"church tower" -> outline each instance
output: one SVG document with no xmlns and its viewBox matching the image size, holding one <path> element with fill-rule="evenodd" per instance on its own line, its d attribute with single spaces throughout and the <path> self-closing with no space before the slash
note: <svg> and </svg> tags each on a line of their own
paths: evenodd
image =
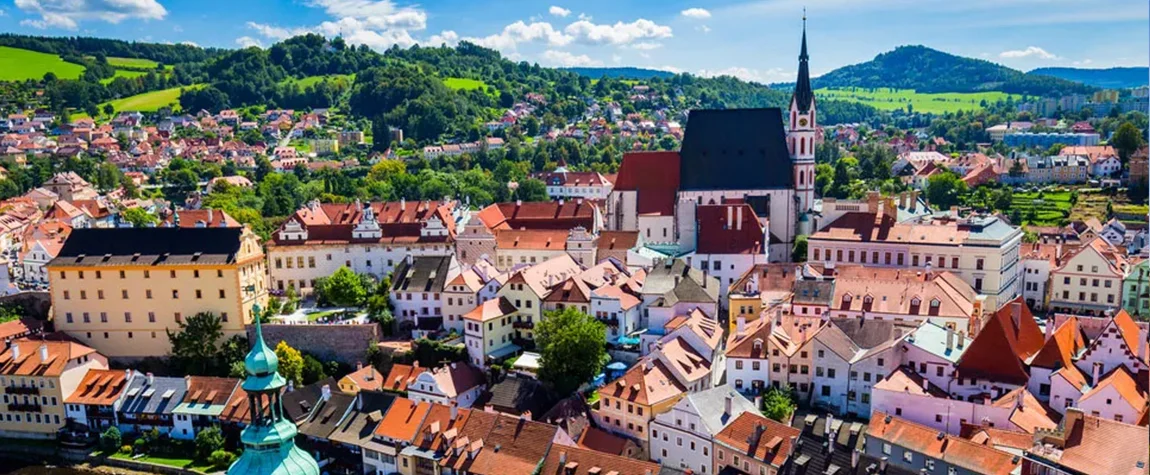
<svg viewBox="0 0 1150 475">
<path fill-rule="evenodd" d="M 264 342 L 260 320 L 260 310 L 258 305 L 253 307 L 252 315 L 255 322 L 255 340 L 245 362 L 246 379 L 241 386 L 247 394 L 252 422 L 240 433 L 245 452 L 228 468 L 227 475 L 319 475 L 320 471 L 317 462 L 294 443 L 298 428 L 284 413 L 281 398 L 286 381 L 278 372 L 278 357 Z"/>
<path fill-rule="evenodd" d="M 798 75 L 789 111 L 788 145 L 793 163 L 796 209 L 796 215 L 799 220 L 799 234 L 808 234 L 810 230 L 804 230 L 804 220 L 809 225 L 809 212 L 812 208 L 814 200 L 815 144 L 817 118 L 814 93 L 811 88 L 805 27 L 806 17 L 804 11 L 802 38 Z"/>
</svg>

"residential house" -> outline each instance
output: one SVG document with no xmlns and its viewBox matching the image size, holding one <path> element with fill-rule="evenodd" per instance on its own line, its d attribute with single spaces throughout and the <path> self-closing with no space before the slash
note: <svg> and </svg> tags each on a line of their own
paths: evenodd
<svg viewBox="0 0 1150 475">
<path fill-rule="evenodd" d="M 716 278 L 719 282 L 720 297 L 725 299 L 732 284 L 756 265 L 768 263 L 768 252 L 769 236 L 766 231 L 767 227 L 756 215 L 754 210 L 749 204 L 700 205 L 696 207 L 697 235 L 694 252 L 687 257 L 688 263 L 702 271 L 705 275 Z"/>
<path fill-rule="evenodd" d="M 410 253 L 396 266 L 389 291 L 389 298 L 392 304 L 397 321 L 414 326 L 414 337 L 420 337 L 443 329 L 443 312 L 441 295 L 444 291 L 447 282 L 455 278 L 461 271 L 453 255 L 413 257 Z"/>
<path fill-rule="evenodd" d="M 653 356 L 647 356 L 630 368 L 618 379 L 608 383 L 600 389 L 600 403 L 594 414 L 594 418 L 599 426 L 613 433 L 629 437 L 639 442 L 642 447 L 650 453 L 648 440 L 650 424 L 657 415 L 668 411 L 683 397 L 687 391 L 663 361 Z"/>
<path fill-rule="evenodd" d="M 1136 374 L 1132 374 L 1125 366 L 1118 366 L 1094 381 L 1094 385 L 1079 398 L 1077 405 L 1084 413 L 1088 413 L 1095 417 L 1133 424 L 1139 423 L 1141 417 L 1148 410 L 1145 383 L 1141 389 L 1136 381 Z"/>
<path fill-rule="evenodd" d="M 483 258 L 492 259 L 501 271 L 509 270 L 517 264 L 528 263 L 533 255 L 538 263 L 566 249 L 568 238 L 572 237 L 573 258 L 582 255 L 588 267 L 594 264 L 593 236 L 602 228 L 602 218 L 598 206 L 591 202 L 578 199 L 573 201 L 495 203 L 488 206 L 471 216 L 457 237 L 456 250 L 459 260 L 466 264 L 472 264 Z M 516 239 L 522 242 L 526 250 L 516 251 Z M 536 233 L 523 233 L 523 231 L 553 231 Z M 500 238 L 501 234 L 509 231 L 509 236 Z M 503 256 L 502 263 L 498 258 L 501 251 Z M 550 246 L 544 246 L 550 240 Z"/>
<path fill-rule="evenodd" d="M 464 267 L 460 273 L 446 283 L 442 293 L 442 311 L 445 317 L 443 324 L 444 330 L 451 331 L 461 335 L 465 333 L 463 316 L 481 304 L 492 298 L 510 275 L 506 273 L 500 273 L 492 263 L 485 259 L 479 259 L 473 264 Z"/>
<path fill-rule="evenodd" d="M 1014 454 L 951 435 L 947 435 L 899 417 L 876 411 L 873 415 L 866 435 L 865 452 L 868 456 L 881 459 L 884 466 L 888 464 L 910 473 L 946 473 L 950 475 L 984 475 L 993 474 L 1006 475 L 1031 472 L 1020 472 L 1021 459 Z"/>
<path fill-rule="evenodd" d="M 1142 258 L 1133 261 L 1129 268 L 1129 272 L 1123 283 L 1123 309 L 1132 316 L 1144 319 L 1150 316 L 1150 259 Z"/>
<path fill-rule="evenodd" d="M 1129 265 L 1125 256 L 1116 248 L 1102 237 L 1096 237 L 1083 246 L 1069 253 L 1063 258 L 1061 266 L 1051 271 L 1051 283 L 1050 308 L 1056 311 L 1071 313 L 1100 314 L 1109 309 L 1121 307 L 1122 285 L 1129 272 Z"/>
<path fill-rule="evenodd" d="M 77 423 L 88 426 L 93 432 L 102 432 L 108 428 L 117 425 L 116 413 L 123 398 L 128 381 L 131 377 L 132 371 L 92 369 L 88 371 L 84 378 L 72 393 L 64 400 L 67 419 L 71 419 Z"/>
<path fill-rule="evenodd" d="M 1146 426 L 1137 426 L 1090 415 L 1071 408 L 1056 429 L 1036 434 L 1033 445 L 1023 455 L 1022 472 L 1049 475 L 1079 475 L 1109 473 L 1150 474 L 1150 457 L 1145 442 L 1150 435 Z"/>
<path fill-rule="evenodd" d="M 172 412 L 174 424 L 171 434 L 172 438 L 188 440 L 193 439 L 199 431 L 217 424 L 219 417 L 226 408 L 226 404 L 232 395 L 240 386 L 240 379 L 200 376 L 186 376 L 187 390 L 185 398 L 175 408 Z"/>
<path fill-rule="evenodd" d="M 853 414 L 864 417 L 870 413 L 872 388 L 896 369 L 900 363 L 899 343 L 910 329 L 888 321 L 832 318 L 827 326 L 814 335 L 812 345 L 814 370 L 812 403 L 822 404 L 841 414 Z"/>
<path fill-rule="evenodd" d="M 338 388 L 343 392 L 347 394 L 355 394 L 365 390 L 378 391 L 383 389 L 389 382 L 386 378 L 387 375 L 380 374 L 378 370 L 372 365 L 360 365 L 355 371 L 350 373 L 341 378 L 338 383 Z M 402 367 L 411 368 L 410 366 L 396 364 L 392 366 L 392 371 L 396 371 L 397 367 L 402 371 Z"/>
<path fill-rule="evenodd" d="M 453 404 L 463 408 L 470 408 L 475 402 L 485 388 L 485 381 L 484 374 L 479 370 L 464 362 L 450 363 L 444 366 L 419 373 L 407 386 L 407 397 L 416 402 L 429 402 L 448 405 Z"/>
<path fill-rule="evenodd" d="M 775 475 L 781 473 L 793 453 L 801 432 L 787 425 L 764 417 L 756 411 L 747 411 L 735 418 L 714 437 L 714 473 L 739 473 L 767 475 Z"/>
<path fill-rule="evenodd" d="M 171 434 L 175 424 L 173 412 L 183 400 L 187 391 L 187 382 L 184 378 L 174 377 L 158 377 L 150 373 L 143 374 L 134 372 L 128 384 L 127 393 L 122 402 L 118 413 L 119 431 L 126 433 L 141 434 L 154 429 L 163 434 Z"/>
<path fill-rule="evenodd" d="M 15 438 L 54 439 L 57 430 L 64 426 L 67 418 L 66 399 L 79 389 L 89 371 L 108 369 L 107 358 L 93 349 L 78 343 L 68 341 L 22 338 L 8 342 L 7 347 L 0 355 L 0 396 L 6 406 L 0 422 L 0 436 Z"/>
<path fill-rule="evenodd" d="M 664 466 L 681 470 L 691 470 L 701 474 L 711 474 L 713 466 L 714 438 L 729 424 L 744 413 L 757 411 L 755 404 L 729 386 L 724 385 L 685 396 L 668 411 L 657 415 L 650 425 L 650 458 Z"/>
<path fill-rule="evenodd" d="M 947 390 L 953 397 L 970 398 L 975 397 L 997 399 L 1014 389 L 1027 386 L 1030 378 L 1028 363 L 1044 346 L 1044 336 L 1029 309 L 1019 297 L 986 317 L 983 324 L 957 362 L 957 377 Z"/>
</svg>

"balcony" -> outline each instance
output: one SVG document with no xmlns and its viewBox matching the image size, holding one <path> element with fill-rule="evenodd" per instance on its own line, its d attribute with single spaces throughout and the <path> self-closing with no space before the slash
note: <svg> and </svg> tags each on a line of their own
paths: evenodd
<svg viewBox="0 0 1150 475">
<path fill-rule="evenodd" d="M 517 321 L 513 323 L 513 329 L 534 329 L 534 323 L 530 321 Z"/>
<path fill-rule="evenodd" d="M 41 405 L 36 403 L 10 403 L 6 406 L 9 412 L 41 412 Z"/>
<path fill-rule="evenodd" d="M 15 395 L 39 395 L 39 388 L 34 386 L 8 386 L 4 389 L 6 394 Z"/>
<path fill-rule="evenodd" d="M 619 327 L 619 318 L 598 318 L 599 321 L 610 327 Z"/>
</svg>

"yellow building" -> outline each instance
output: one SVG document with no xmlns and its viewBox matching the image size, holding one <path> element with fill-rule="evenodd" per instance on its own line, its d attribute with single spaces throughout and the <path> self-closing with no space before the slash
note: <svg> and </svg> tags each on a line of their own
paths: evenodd
<svg viewBox="0 0 1150 475">
<path fill-rule="evenodd" d="M 107 359 L 93 349 L 74 342 L 21 339 L 12 342 L 7 350 L 0 354 L 0 399 L 4 403 L 0 416 L 0 437 L 54 439 L 57 430 L 64 425 L 66 417 L 64 400 L 74 392 L 90 369 L 107 369 Z"/>
<path fill-rule="evenodd" d="M 639 441 L 645 450 L 649 449 L 650 425 L 656 415 L 669 411 L 688 391 L 674 376 L 671 369 L 667 368 L 659 358 L 649 355 L 632 367 L 618 379 L 607 384 L 599 389 L 600 398 L 599 405 L 594 410 L 594 416 L 599 426 L 611 432 L 624 435 Z"/>
<path fill-rule="evenodd" d="M 767 263 L 755 265 L 732 283 L 728 289 L 728 313 L 729 333 L 734 335 L 740 317 L 744 319 L 744 324 L 750 324 L 759 318 L 763 311 L 783 303 L 789 302 L 793 294 L 796 265 L 791 263 Z"/>
<path fill-rule="evenodd" d="M 247 228 L 158 228 L 79 229 L 74 231 L 55 259 L 47 264 L 56 329 L 64 332 L 110 357 L 136 358 L 167 355 L 171 347 L 165 330 L 176 330 L 183 319 L 202 312 L 210 312 L 220 317 L 224 338 L 245 334 L 245 325 L 252 321 L 251 309 L 254 304 L 266 306 L 267 294 L 265 261 L 258 237 Z"/>
</svg>

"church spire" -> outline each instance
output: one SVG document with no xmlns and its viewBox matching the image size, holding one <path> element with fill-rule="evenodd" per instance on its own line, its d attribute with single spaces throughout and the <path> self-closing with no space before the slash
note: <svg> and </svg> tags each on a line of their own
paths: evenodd
<svg viewBox="0 0 1150 475">
<path fill-rule="evenodd" d="M 801 47 L 799 58 L 799 65 L 798 76 L 794 92 L 793 101 L 799 112 L 804 113 L 809 111 L 813 108 L 814 98 L 813 91 L 810 84 L 810 78 L 808 62 L 809 57 L 808 55 L 806 35 L 806 14 L 804 8 Z"/>
</svg>

